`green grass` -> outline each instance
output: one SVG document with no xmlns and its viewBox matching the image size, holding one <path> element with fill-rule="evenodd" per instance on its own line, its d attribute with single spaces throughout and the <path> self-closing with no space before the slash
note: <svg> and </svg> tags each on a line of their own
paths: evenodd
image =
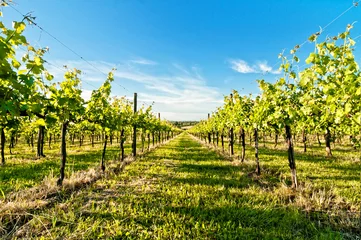
<svg viewBox="0 0 361 240">
<path fill-rule="evenodd" d="M 5 156 L 6 158 L 6 163 L 4 166 L 0 166 L 0 197 L 2 193 L 7 194 L 11 192 L 20 190 L 34 186 L 41 182 L 44 178 L 50 174 L 56 176 L 59 174 L 60 162 L 60 147 L 59 143 L 51 144 L 51 149 L 49 149 L 48 145 L 44 146 L 44 152 L 46 158 L 36 159 L 36 152 L 31 149 L 28 145 L 23 144 L 19 144 L 12 150 L 13 154 L 12 155 L 7 151 Z M 79 147 L 78 143 L 73 144 L 67 142 L 67 158 L 66 177 L 67 177 L 74 172 L 87 169 L 95 166 L 100 165 L 101 154 L 102 150 L 102 143 L 97 143 L 93 148 L 89 142 L 84 142 L 83 146 Z M 106 159 L 108 160 L 112 160 L 117 156 L 119 156 L 119 147 L 115 140 L 111 146 L 108 143 Z M 129 143 L 125 145 L 126 154 L 131 153 L 130 145 Z"/>
<path fill-rule="evenodd" d="M 37 211 L 29 222 L 19 229 L 15 236 L 27 238 L 36 238 L 42 236 L 46 239 L 58 238 L 77 239 L 250 239 L 340 239 L 349 237 L 354 240 L 355 232 L 345 226 L 336 226 L 328 220 L 324 221 L 323 215 L 308 215 L 301 206 L 297 205 L 287 197 L 295 193 L 284 185 L 283 181 L 271 175 L 272 169 L 259 178 L 249 174 L 252 164 L 241 165 L 225 160 L 214 152 L 207 149 L 186 134 L 182 135 L 126 167 L 125 171 L 117 175 L 111 175 L 88 187 L 63 197 L 61 201 L 49 208 Z M 274 157 L 267 157 L 268 161 L 263 160 L 263 167 L 272 166 L 272 160 L 286 166 L 286 159 L 276 153 Z"/>
<path fill-rule="evenodd" d="M 295 143 L 295 156 L 297 169 L 298 179 L 302 186 L 306 186 L 308 191 L 312 191 L 316 194 L 325 192 L 328 198 L 333 198 L 334 202 L 337 200 L 342 202 L 345 206 L 334 206 L 337 207 L 342 207 L 346 210 L 351 210 L 355 212 L 360 211 L 361 200 L 361 172 L 360 149 L 354 150 L 349 144 L 336 144 L 332 146 L 333 157 L 325 157 L 325 146 L 319 146 L 315 140 L 308 143 L 308 149 L 306 153 L 303 152 L 303 143 Z M 279 145 L 275 148 L 273 142 L 268 138 L 265 143 L 261 139 L 259 145 L 260 146 L 259 155 L 261 168 L 263 172 L 259 180 L 275 184 L 281 181 L 287 185 L 291 185 L 290 171 L 288 166 L 287 149 L 282 139 L 279 139 Z M 247 138 L 246 153 L 246 164 L 242 167 L 243 171 L 249 172 L 255 169 L 254 144 L 250 145 Z M 235 143 L 235 155 L 240 155 L 240 146 Z M 226 151 L 228 151 L 228 144 L 226 141 L 225 146 Z M 312 206 L 321 211 L 322 207 Z"/>
</svg>

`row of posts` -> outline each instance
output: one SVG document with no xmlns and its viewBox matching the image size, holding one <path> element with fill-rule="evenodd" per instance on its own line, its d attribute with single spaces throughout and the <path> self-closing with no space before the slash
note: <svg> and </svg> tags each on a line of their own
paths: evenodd
<svg viewBox="0 0 361 240">
<path fill-rule="evenodd" d="M 235 129 L 231 128 L 229 130 L 228 136 L 229 134 L 229 153 L 231 157 L 234 153 L 234 146 L 233 148 L 234 141 L 234 130 Z M 211 136 L 211 132 L 209 132 L 208 135 L 208 142 L 211 143 L 211 138 L 212 140 L 214 136 Z M 232 105 L 233 105 L 233 95 L 231 92 L 230 96 L 230 100 Z M 210 113 L 208 113 L 208 120 L 210 117 Z M 217 143 L 218 145 L 218 142 Z"/>
<path fill-rule="evenodd" d="M 136 156 L 137 150 L 136 148 L 137 144 L 136 146 L 137 136 L 137 131 L 136 124 L 134 124 L 133 129 L 133 137 L 132 150 L 133 156 Z M 134 103 L 134 108 L 133 110 L 135 114 L 137 111 L 137 93 L 134 93 L 134 98 L 133 105 Z M 160 113 L 158 113 L 158 118 L 160 121 Z M 160 140 L 160 135 L 159 137 L 159 142 Z"/>
</svg>

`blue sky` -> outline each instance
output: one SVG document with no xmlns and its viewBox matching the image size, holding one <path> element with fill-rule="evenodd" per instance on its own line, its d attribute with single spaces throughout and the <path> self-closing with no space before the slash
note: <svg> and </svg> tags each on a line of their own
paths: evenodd
<svg viewBox="0 0 361 240">
<path fill-rule="evenodd" d="M 107 72 L 113 67 L 117 68 L 113 90 L 114 95 L 131 97 L 133 92 L 137 92 L 140 100 L 150 104 L 154 101 L 154 112 L 161 112 L 162 117 L 171 120 L 198 120 L 222 105 L 223 97 L 235 89 L 244 94 L 259 92 L 256 79 L 265 79 L 272 82 L 280 75 L 276 72 L 279 66 L 278 55 L 283 49 L 287 54 L 294 45 L 303 43 L 310 35 L 329 23 L 352 5 L 351 0 L 296 0 L 260 1 L 164 0 L 16 0 L 14 7 L 23 13 L 32 12 L 38 24 L 102 71 Z M 39 47 L 49 46 L 50 50 L 45 59 L 58 67 L 65 65 L 83 70 L 83 89 L 85 98 L 89 97 L 92 89 L 99 86 L 106 79 L 103 75 L 45 33 L 34 27 L 28 27 L 25 33 L 31 43 Z M 344 30 L 347 24 L 357 21 L 352 32 L 353 37 L 361 36 L 361 6 L 353 8 L 326 28 L 321 37 L 332 36 Z M 21 20 L 19 13 L 9 7 L 4 9 L 3 21 L 8 24 L 13 20 Z M 306 43 L 299 52 L 302 66 L 306 56 L 313 48 L 312 44 Z M 47 66 L 57 79 L 61 81 L 63 72 L 53 66 Z M 356 60 L 361 63 L 361 54 L 356 44 Z M 263 74 L 266 69 L 269 73 Z M 126 90 L 118 85 L 124 86 Z"/>
</svg>

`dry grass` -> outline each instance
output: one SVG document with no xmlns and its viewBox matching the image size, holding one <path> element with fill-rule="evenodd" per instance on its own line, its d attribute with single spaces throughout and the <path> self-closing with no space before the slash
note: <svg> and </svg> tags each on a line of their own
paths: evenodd
<svg viewBox="0 0 361 240">
<path fill-rule="evenodd" d="M 328 215 L 311 208 L 306 212 L 306 205 L 314 205 L 321 209 L 328 203 L 337 199 L 338 192 L 329 193 L 327 189 L 313 185 L 301 185 L 298 191 L 293 190 L 285 178 L 277 176 L 284 171 L 264 168 L 261 176 L 249 175 L 254 166 L 250 163 L 238 164 L 228 161 L 187 137 L 183 137 L 156 151 L 131 165 L 121 174 L 110 173 L 109 178 L 104 178 L 85 189 L 76 192 L 70 197 L 49 208 L 40 211 L 19 229 L 15 230 L 12 236 L 24 238 L 41 238 L 50 239 L 54 238 L 77 239 L 115 238 L 120 239 L 223 239 L 239 238 L 244 239 L 356 239 L 355 231 L 349 227 L 351 222 L 345 217 L 341 219 L 334 215 Z M 300 197 L 305 197 L 311 195 L 308 203 Z M 277 174 L 276 181 L 269 178 Z"/>
<path fill-rule="evenodd" d="M 262 191 L 275 195 L 280 203 L 286 205 L 294 207 L 305 213 L 310 219 L 316 222 L 320 225 L 327 225 L 339 230 L 346 229 L 350 229 L 351 231 L 361 233 L 361 213 L 360 211 L 361 203 L 360 199 L 353 201 L 347 197 L 342 195 L 341 189 L 345 182 L 335 180 L 332 184 L 315 182 L 301 178 L 298 189 L 292 189 L 289 183 L 289 172 L 284 170 L 288 168 L 275 168 L 271 166 L 275 162 L 279 163 L 278 156 L 270 158 L 269 163 L 263 166 L 264 155 L 260 154 L 260 159 L 262 172 L 260 176 L 255 175 L 255 164 L 254 159 L 249 157 L 253 150 L 248 147 L 246 162 L 241 163 L 240 159 L 238 146 L 235 145 L 235 154 L 229 157 L 228 146 L 225 142 L 225 151 L 222 151 L 221 147 L 217 147 L 213 144 L 207 143 L 193 136 L 193 139 L 215 152 L 226 159 L 232 161 L 232 166 L 239 166 L 247 173 L 247 177 L 262 187 Z M 332 167 L 336 168 L 345 163 L 355 166 L 355 172 L 360 164 L 360 158 L 350 154 L 340 154 L 337 150 L 333 152 L 335 156 L 326 167 L 332 169 Z M 309 148 L 310 155 L 321 159 L 320 155 L 320 151 L 316 151 Z M 358 186 L 354 186 L 355 194 L 360 194 L 361 190 L 361 181 Z M 280 143 L 274 150 L 279 151 L 284 150 L 284 146 Z M 304 154 L 301 149 L 296 147 L 296 154 Z M 323 174 L 327 174 L 325 178 L 330 177 L 333 172 L 327 171 Z M 286 165 L 288 159 L 284 159 L 282 164 Z M 343 151 L 348 150 L 343 146 L 339 148 Z M 319 171 L 324 171 L 321 166 L 317 166 Z M 264 149 L 263 144 L 260 144 L 260 149 Z M 307 173 L 308 177 L 313 174 Z M 336 161 L 344 161 L 339 163 Z M 304 158 L 307 162 L 309 160 Z M 270 147 L 268 143 L 267 147 Z M 335 160 L 336 158 L 341 160 Z"/>
<path fill-rule="evenodd" d="M 138 154 L 136 158 L 132 156 L 127 156 L 123 162 L 120 162 L 116 159 L 107 163 L 107 167 L 105 172 L 102 172 L 99 167 L 93 167 L 85 170 L 74 172 L 68 178 L 64 179 L 62 186 L 56 186 L 57 179 L 52 172 L 47 176 L 37 185 L 33 187 L 8 194 L 4 199 L 0 200 L 0 235 L 6 235 L 10 236 L 16 232 L 16 236 L 21 237 L 31 223 L 31 221 L 42 221 L 38 219 L 33 219 L 33 213 L 44 208 L 54 205 L 62 198 L 92 184 L 102 178 L 108 178 L 123 171 L 126 165 L 130 164 L 139 158 L 143 158 L 147 154 L 162 145 L 167 144 L 170 140 L 150 148 Z M 63 204 L 58 207 L 65 207 Z"/>
</svg>

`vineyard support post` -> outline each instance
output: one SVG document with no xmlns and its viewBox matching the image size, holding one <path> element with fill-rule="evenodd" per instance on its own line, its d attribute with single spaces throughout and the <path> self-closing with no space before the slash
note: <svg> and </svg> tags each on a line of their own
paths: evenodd
<svg viewBox="0 0 361 240">
<path fill-rule="evenodd" d="M 275 143 L 274 148 L 276 148 L 278 144 L 278 133 L 275 133 Z"/>
<path fill-rule="evenodd" d="M 293 142 L 292 140 L 291 129 L 289 125 L 287 125 L 285 126 L 286 134 L 286 140 L 288 147 L 288 155 L 289 165 L 291 170 L 292 178 L 292 186 L 293 188 L 297 188 L 298 186 L 297 175 L 296 170 L 296 166 L 294 156 Z"/>
<path fill-rule="evenodd" d="M 234 153 L 234 146 L 233 148 L 234 140 L 234 135 L 233 128 L 230 128 L 229 133 L 229 153 L 231 157 Z"/>
<path fill-rule="evenodd" d="M 255 146 L 255 150 L 256 166 L 256 174 L 259 175 L 260 175 L 261 171 L 260 169 L 259 158 L 259 154 L 258 149 L 259 151 L 258 142 L 258 128 L 254 128 L 254 136 Z"/>
<path fill-rule="evenodd" d="M 160 144 L 161 140 L 161 132 L 159 129 L 158 138 L 158 144 Z M 161 120 L 160 113 L 158 113 L 158 120 L 160 121 Z"/>
<path fill-rule="evenodd" d="M 30 143 L 31 143 L 32 151 L 34 151 L 34 134 L 31 134 Z M 55 141 L 54 140 L 54 142 L 55 142 Z"/>
<path fill-rule="evenodd" d="M 124 146 L 125 139 L 124 132 L 125 132 L 124 128 L 121 129 L 120 140 L 120 144 L 121 154 L 120 158 L 121 162 L 123 162 L 125 157 Z"/>
<path fill-rule="evenodd" d="M 43 153 L 44 143 L 45 127 L 46 126 L 39 126 L 38 130 L 38 134 L 37 151 L 37 156 L 38 158 L 45 157 L 45 155 Z"/>
<path fill-rule="evenodd" d="M 316 132 L 317 139 L 319 146 L 321 146 L 321 142 L 319 138 L 319 134 L 317 133 Z"/>
<path fill-rule="evenodd" d="M 38 132 L 37 147 L 37 158 L 40 158 L 41 156 L 40 147 L 41 149 L 41 135 L 42 137 L 41 130 L 41 126 L 38 127 Z"/>
<path fill-rule="evenodd" d="M 4 153 L 5 143 L 5 136 L 4 127 L 2 127 L 0 131 L 1 131 L 0 135 L 1 135 L 0 139 L 1 147 L 1 165 L 5 165 L 5 157 Z"/>
<path fill-rule="evenodd" d="M 331 147 L 331 133 L 329 129 L 329 127 L 327 127 L 326 130 L 326 132 L 324 136 L 325 140 L 326 150 L 327 157 L 331 157 L 332 156 Z"/>
<path fill-rule="evenodd" d="M 136 154 L 136 144 L 137 136 L 136 127 L 136 123 L 134 123 L 133 128 L 133 145 L 132 143 L 133 151 L 133 155 L 135 158 Z M 134 93 L 134 114 L 136 114 L 137 110 L 137 93 Z"/>
<path fill-rule="evenodd" d="M 208 131 L 208 143 L 211 144 L 211 133 L 212 132 Z M 210 113 L 208 113 L 208 120 L 210 117 Z"/>
<path fill-rule="evenodd" d="M 105 133 L 104 142 L 102 155 L 101 162 L 101 169 L 104 173 L 105 169 L 105 157 L 108 138 L 108 135 L 106 134 Z"/>
<path fill-rule="evenodd" d="M 66 121 L 62 123 L 61 134 L 61 162 L 60 173 L 60 177 L 57 182 L 57 185 L 60 186 L 62 185 L 65 175 L 65 171 L 66 159 L 67 156 L 66 151 L 66 136 L 68 124 L 68 121 Z"/>
<path fill-rule="evenodd" d="M 48 141 L 48 145 L 49 149 L 51 149 L 52 135 L 53 134 L 49 134 Z M 81 141 L 79 142 L 81 143 Z M 81 146 L 81 144 L 79 145 Z"/>
<path fill-rule="evenodd" d="M 234 141 L 234 130 L 232 126 L 229 130 L 229 152 L 230 156 L 233 156 L 234 152 L 234 145 L 233 147 Z M 231 106 L 233 106 L 233 95 L 231 92 L 230 96 Z"/>
<path fill-rule="evenodd" d="M 241 161 L 244 162 L 245 158 L 245 132 L 243 128 L 241 128 L 240 131 L 241 142 L 242 148 Z"/>
</svg>

